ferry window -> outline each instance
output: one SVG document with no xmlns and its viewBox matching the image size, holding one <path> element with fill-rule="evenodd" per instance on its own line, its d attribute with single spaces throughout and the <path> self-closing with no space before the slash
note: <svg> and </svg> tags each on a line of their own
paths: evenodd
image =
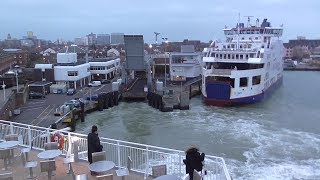
<svg viewBox="0 0 320 180">
<path fill-rule="evenodd" d="M 230 78 L 230 85 L 233 89 L 235 84 L 235 79 L 234 78 Z"/>
<path fill-rule="evenodd" d="M 212 52 L 211 57 L 215 57 L 215 53 L 213 53 Z M 193 59 L 192 57 L 191 59 Z"/>
<path fill-rule="evenodd" d="M 224 59 L 226 59 L 226 54 L 224 54 Z"/>
<path fill-rule="evenodd" d="M 227 57 L 227 59 L 230 59 L 230 54 L 228 54 Z"/>
<path fill-rule="evenodd" d="M 233 44 L 232 43 L 231 48 L 235 48 L 235 45 Z"/>
<path fill-rule="evenodd" d="M 261 75 L 257 76 L 253 76 L 252 81 L 252 85 L 257 85 L 261 83 Z"/>
<path fill-rule="evenodd" d="M 227 47 L 229 50 L 230 46 L 230 45 L 228 45 Z"/>
<path fill-rule="evenodd" d="M 68 71 L 68 76 L 78 76 L 78 71 Z"/>
<path fill-rule="evenodd" d="M 258 40 L 258 37 L 255 37 L 255 40 Z"/>
<path fill-rule="evenodd" d="M 264 53 L 260 53 L 260 58 L 263 58 Z"/>
<path fill-rule="evenodd" d="M 242 37 L 242 41 L 243 40 L 246 38 Z"/>
<path fill-rule="evenodd" d="M 223 45 L 223 49 L 227 48 L 225 47 L 227 46 Z"/>
<path fill-rule="evenodd" d="M 242 48 L 242 45 L 240 45 L 240 48 Z"/>
<path fill-rule="evenodd" d="M 243 55 L 241 53 L 240 58 L 241 59 L 243 59 Z"/>
<path fill-rule="evenodd" d="M 251 58 L 253 58 L 254 53 L 253 55 L 251 52 L 250 57 Z"/>
<path fill-rule="evenodd" d="M 236 59 L 239 59 L 239 55 L 237 53 L 236 55 Z"/>
<path fill-rule="evenodd" d="M 240 87 L 247 87 L 248 85 L 248 78 L 246 77 L 242 77 L 244 78 L 240 78 Z"/>
<path fill-rule="evenodd" d="M 223 54 L 220 54 L 220 58 L 221 60 L 223 56 L 221 55 Z"/>
</svg>

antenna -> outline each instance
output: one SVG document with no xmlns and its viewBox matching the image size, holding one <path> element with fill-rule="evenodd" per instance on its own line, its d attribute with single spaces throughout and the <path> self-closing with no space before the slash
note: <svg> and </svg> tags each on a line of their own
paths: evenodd
<svg viewBox="0 0 320 180">
<path fill-rule="evenodd" d="M 243 16 L 248 18 L 247 27 L 251 26 L 250 23 L 250 18 L 255 16 Z"/>
<path fill-rule="evenodd" d="M 240 13 L 238 14 L 238 18 L 237 31 L 237 49 L 239 49 L 239 40 L 240 36 L 239 38 L 240 30 Z"/>
<path fill-rule="evenodd" d="M 158 41 L 158 35 L 160 35 L 160 33 L 156 32 L 154 32 L 155 36 L 155 41 L 157 45 L 158 43 L 157 39 Z"/>
</svg>

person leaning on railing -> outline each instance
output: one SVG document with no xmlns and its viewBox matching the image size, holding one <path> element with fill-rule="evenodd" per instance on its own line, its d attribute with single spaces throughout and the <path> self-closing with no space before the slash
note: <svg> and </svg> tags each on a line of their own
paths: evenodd
<svg viewBox="0 0 320 180">
<path fill-rule="evenodd" d="M 202 171 L 203 165 L 203 163 L 202 163 L 204 160 L 205 154 L 203 153 L 200 154 L 199 149 L 196 147 L 193 146 L 188 149 L 187 148 L 186 155 L 186 159 L 183 160 L 183 161 L 186 166 L 186 174 L 189 174 L 189 180 L 193 180 L 193 174 L 194 170 L 201 171 Z"/>
</svg>

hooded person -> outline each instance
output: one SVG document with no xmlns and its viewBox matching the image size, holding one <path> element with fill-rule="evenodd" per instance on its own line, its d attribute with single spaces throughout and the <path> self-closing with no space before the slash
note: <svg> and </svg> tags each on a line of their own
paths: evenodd
<svg viewBox="0 0 320 180">
<path fill-rule="evenodd" d="M 189 179 L 192 180 L 193 180 L 193 174 L 194 170 L 198 171 L 202 171 L 203 165 L 203 163 L 202 163 L 204 160 L 205 154 L 203 153 L 200 154 L 199 149 L 196 147 L 193 146 L 186 150 L 186 159 L 183 160 L 183 161 L 186 166 L 186 174 L 189 174 Z"/>
<path fill-rule="evenodd" d="M 97 129 L 98 131 L 97 126 L 93 125 L 91 131 L 91 133 L 89 133 L 87 138 L 88 148 L 88 160 L 91 165 L 92 161 L 92 153 L 97 152 L 101 152 L 103 147 L 100 143 L 100 140 L 98 136 Z"/>
</svg>

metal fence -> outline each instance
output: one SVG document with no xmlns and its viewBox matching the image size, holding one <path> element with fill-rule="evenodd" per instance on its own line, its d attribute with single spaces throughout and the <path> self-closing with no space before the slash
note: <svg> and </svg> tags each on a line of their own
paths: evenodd
<svg viewBox="0 0 320 180">
<path fill-rule="evenodd" d="M 185 155 L 183 151 L 164 148 L 143 144 L 129 142 L 101 137 L 100 139 L 103 146 L 103 150 L 106 151 L 107 156 L 107 160 L 113 161 L 117 167 L 126 167 L 127 159 L 129 155 L 132 160 L 132 170 L 143 173 L 145 177 L 151 175 L 153 166 L 158 165 L 166 165 L 168 174 L 174 174 L 183 177 L 185 173 L 185 166 L 183 162 Z M 64 145 L 62 151 L 62 155 L 71 155 L 75 156 L 74 152 L 77 152 L 78 158 L 83 160 L 87 160 L 87 135 L 60 130 L 46 128 L 35 126 L 12 122 L 0 120 L 0 140 L 4 140 L 5 135 L 12 134 L 17 134 L 21 137 L 19 140 L 21 146 L 28 146 L 38 150 L 43 150 L 45 143 L 50 141 L 53 134 L 58 133 L 64 137 Z M 208 172 L 205 179 L 230 180 L 231 179 L 223 158 L 214 156 L 206 155 L 204 169 Z"/>
</svg>

